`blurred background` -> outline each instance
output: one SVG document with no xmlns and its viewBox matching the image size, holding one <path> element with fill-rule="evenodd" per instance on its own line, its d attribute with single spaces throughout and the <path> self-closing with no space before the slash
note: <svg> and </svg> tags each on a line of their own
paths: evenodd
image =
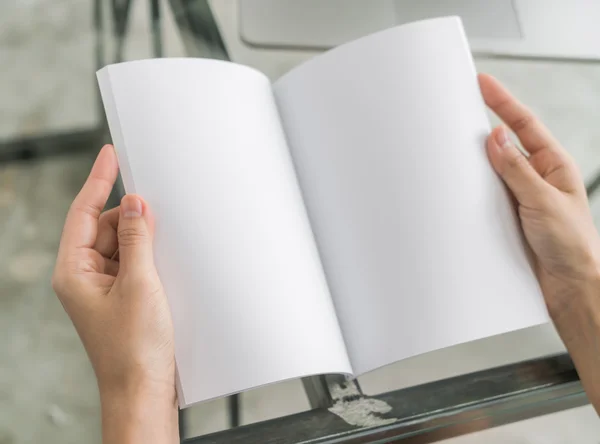
<svg viewBox="0 0 600 444">
<path fill-rule="evenodd" d="M 273 80 L 325 48 L 395 23 L 384 3 L 350 0 L 344 3 L 306 2 L 312 12 L 294 10 L 295 21 L 285 22 L 285 11 L 298 2 L 284 1 L 264 6 L 250 0 L 242 9 L 237 0 L 192 1 L 176 0 L 1 0 L 0 13 L 0 444 L 33 443 L 101 443 L 99 405 L 94 375 L 76 333 L 49 285 L 64 216 L 102 144 L 110 141 L 99 101 L 95 77 L 96 69 L 110 62 L 157 56 L 209 56 L 223 58 L 223 46 L 231 60 L 258 68 Z M 536 111 L 575 158 L 591 190 L 590 200 L 596 223 L 600 227 L 600 202 L 594 195 L 600 163 L 600 49 L 587 41 L 573 49 L 542 37 L 530 45 L 505 46 L 489 39 L 499 37 L 496 23 L 508 23 L 504 29 L 509 37 L 522 35 L 526 23 L 511 16 L 506 4 L 481 12 L 479 1 L 457 1 L 471 19 L 466 23 L 469 36 L 474 38 L 477 70 L 494 74 Z M 365 393 L 372 394 L 562 351 L 563 347 L 551 326 L 541 326 L 420 356 L 363 377 L 360 381 Z M 600 421 L 588 406 L 447 441 L 455 443 L 599 443 Z M 246 424 L 310 409 L 300 380 L 243 393 L 239 398 L 239 422 Z M 186 410 L 186 437 L 229 428 L 232 420 L 227 400 L 217 400 Z M 428 10 L 412 9 L 410 1 L 402 5 L 406 20 L 420 18 L 419 14 L 444 15 L 446 2 L 426 2 Z M 209 6 L 217 25 L 191 18 Z M 195 32 L 214 44 L 204 47 L 192 38 Z M 304 23 L 312 23 L 317 31 L 306 33 Z"/>
</svg>

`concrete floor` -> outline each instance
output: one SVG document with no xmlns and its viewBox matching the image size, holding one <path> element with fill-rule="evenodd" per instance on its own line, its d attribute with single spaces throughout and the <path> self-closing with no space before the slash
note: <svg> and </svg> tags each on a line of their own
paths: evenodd
<svg viewBox="0 0 600 444">
<path fill-rule="evenodd" d="M 0 165 L 0 398 L 0 444 L 33 443 L 100 443 L 99 409 L 94 377 L 81 344 L 48 284 L 65 212 L 85 177 L 98 146 L 92 146 L 72 155 L 53 157 L 31 162 Z M 0 5 L 0 138 L 5 138 L 93 126 L 99 121 L 95 97 L 91 1 L 71 0 L 4 0 Z M 574 156 L 587 179 L 600 169 L 600 106 L 600 64 L 479 59 L 477 69 L 495 74 L 538 112 Z M 543 326 L 414 358 L 360 379 L 366 393 L 375 393 L 563 350 L 562 346 L 551 326 Z M 600 422 L 591 408 L 586 407 L 451 440 L 455 443 L 598 443 Z M 233 60 L 256 67 L 274 79 L 314 53 L 250 49 L 241 43 L 236 33 L 236 9 L 234 0 L 217 0 L 212 2 Z M 298 380 L 242 394 L 242 422 L 247 423 L 308 409 L 308 405 Z M 190 409 L 190 435 L 226 428 L 227 420 L 223 399 Z M 140 58 L 150 56 L 146 4 L 137 0 L 125 58 Z M 185 54 L 170 15 L 164 25 L 166 54 L 172 56 Z M 592 201 L 594 215 L 600 227 L 600 198 Z"/>
</svg>

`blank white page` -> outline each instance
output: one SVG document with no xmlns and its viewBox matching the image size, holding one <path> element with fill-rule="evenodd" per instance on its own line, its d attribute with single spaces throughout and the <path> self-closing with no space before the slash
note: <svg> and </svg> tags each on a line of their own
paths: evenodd
<svg viewBox="0 0 600 444">
<path fill-rule="evenodd" d="M 332 50 L 291 71 L 274 85 L 276 98 L 353 368 L 358 374 L 413 355 L 546 322 L 547 316 L 541 293 L 529 263 L 509 197 L 488 162 L 484 144 L 490 129 L 465 36 L 459 18 L 450 17 L 413 23 L 380 32 Z"/>
<path fill-rule="evenodd" d="M 147 200 L 156 217 L 155 261 L 170 303 L 174 323 L 177 370 L 179 377 L 179 401 L 182 406 L 277 381 L 314 374 L 351 372 L 341 335 L 276 109 L 268 79 L 255 70 L 226 62 L 196 59 L 157 59 L 108 66 L 97 74 L 127 193 L 136 192 Z"/>
</svg>

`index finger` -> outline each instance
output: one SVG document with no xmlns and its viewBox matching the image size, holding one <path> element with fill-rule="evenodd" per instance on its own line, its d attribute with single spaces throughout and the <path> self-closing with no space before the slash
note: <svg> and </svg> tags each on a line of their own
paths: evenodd
<svg viewBox="0 0 600 444">
<path fill-rule="evenodd" d="M 78 248 L 92 248 L 95 242 L 97 234 L 99 217 L 110 195 L 118 174 L 118 165 L 115 151 L 111 145 L 105 145 L 100 152 L 85 183 L 73 202 L 67 216 L 59 249 L 67 251 Z"/>
<path fill-rule="evenodd" d="M 479 82 L 481 91 L 485 102 L 488 107 L 505 122 L 510 129 L 516 134 L 525 149 L 531 154 L 546 149 L 558 151 L 562 149 L 550 132 L 536 116 L 523 104 L 518 101 L 498 80 L 491 76 L 486 74 L 478 74 Z"/>
</svg>

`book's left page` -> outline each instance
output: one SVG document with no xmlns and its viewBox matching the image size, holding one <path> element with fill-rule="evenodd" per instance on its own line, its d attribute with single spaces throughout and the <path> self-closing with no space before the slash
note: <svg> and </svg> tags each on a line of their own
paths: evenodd
<svg viewBox="0 0 600 444">
<path fill-rule="evenodd" d="M 139 194 L 147 201 L 155 216 L 155 262 L 169 301 L 174 323 L 179 403 L 183 406 L 270 383 L 314 374 L 352 373 L 274 101 L 269 80 L 258 71 L 228 62 L 199 59 L 157 59 L 111 65 L 98 72 L 99 84 L 126 191 Z"/>
</svg>

